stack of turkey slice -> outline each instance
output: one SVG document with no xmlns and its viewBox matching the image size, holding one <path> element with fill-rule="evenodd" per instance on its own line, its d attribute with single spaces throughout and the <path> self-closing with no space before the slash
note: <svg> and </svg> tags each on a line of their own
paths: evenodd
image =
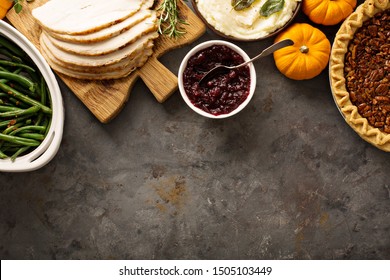
<svg viewBox="0 0 390 280">
<path fill-rule="evenodd" d="M 128 75 L 137 68 L 142 66 L 153 53 L 154 40 L 158 37 L 157 28 L 157 16 L 155 11 L 151 10 L 154 0 L 52 0 L 32 11 L 34 17 L 42 27 L 42 33 L 40 37 L 40 44 L 42 53 L 52 68 L 56 71 L 71 77 L 94 80 L 122 78 Z"/>
</svg>

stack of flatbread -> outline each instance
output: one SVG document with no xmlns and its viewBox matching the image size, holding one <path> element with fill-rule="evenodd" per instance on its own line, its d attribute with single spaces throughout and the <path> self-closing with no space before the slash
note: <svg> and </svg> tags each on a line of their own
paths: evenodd
<svg viewBox="0 0 390 280">
<path fill-rule="evenodd" d="M 157 14 L 152 10 L 153 0 L 69 0 L 51 0 L 31 12 L 42 28 L 40 39 L 41 51 L 47 61 L 54 70 L 68 76 L 83 79 L 97 80 L 122 78 L 128 75 L 137 68 L 142 66 L 153 52 L 154 40 L 158 37 Z"/>
</svg>

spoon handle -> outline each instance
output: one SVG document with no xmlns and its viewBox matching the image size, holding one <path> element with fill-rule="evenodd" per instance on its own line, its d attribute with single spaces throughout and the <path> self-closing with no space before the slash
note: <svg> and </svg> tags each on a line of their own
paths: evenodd
<svg viewBox="0 0 390 280">
<path fill-rule="evenodd" d="M 267 56 L 280 49 L 285 47 L 293 45 L 295 43 L 290 39 L 285 39 L 274 44 L 263 50 L 260 54 L 245 62 L 239 65 L 233 67 L 235 67 L 236 68 L 244 66 L 260 58 Z"/>
</svg>

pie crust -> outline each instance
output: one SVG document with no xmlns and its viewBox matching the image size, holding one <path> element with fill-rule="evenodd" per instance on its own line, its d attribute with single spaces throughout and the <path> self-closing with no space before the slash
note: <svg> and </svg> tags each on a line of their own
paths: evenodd
<svg viewBox="0 0 390 280">
<path fill-rule="evenodd" d="M 382 150 L 390 152 L 390 134 L 384 132 L 370 125 L 367 119 L 359 114 L 358 109 L 355 105 L 352 104 L 349 93 L 346 88 L 346 80 L 344 74 L 344 61 L 348 48 L 350 42 L 354 37 L 355 32 L 362 26 L 365 21 L 370 19 L 377 13 L 390 9 L 390 0 L 366 0 L 363 4 L 358 7 L 344 22 L 341 26 L 335 38 L 332 49 L 329 66 L 330 76 L 330 83 L 334 99 L 346 121 L 358 134 L 361 137 L 368 142 Z"/>
</svg>

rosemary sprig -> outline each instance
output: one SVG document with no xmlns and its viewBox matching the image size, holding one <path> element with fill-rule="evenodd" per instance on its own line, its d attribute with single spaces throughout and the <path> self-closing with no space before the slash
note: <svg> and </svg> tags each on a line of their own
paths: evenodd
<svg viewBox="0 0 390 280">
<path fill-rule="evenodd" d="M 186 33 L 185 29 L 179 25 L 184 25 L 188 24 L 185 19 L 180 17 L 180 10 L 177 4 L 178 0 L 163 0 L 158 9 L 156 10 L 160 12 L 158 23 L 158 30 L 160 34 L 164 34 L 172 38 L 178 38 Z"/>
</svg>

